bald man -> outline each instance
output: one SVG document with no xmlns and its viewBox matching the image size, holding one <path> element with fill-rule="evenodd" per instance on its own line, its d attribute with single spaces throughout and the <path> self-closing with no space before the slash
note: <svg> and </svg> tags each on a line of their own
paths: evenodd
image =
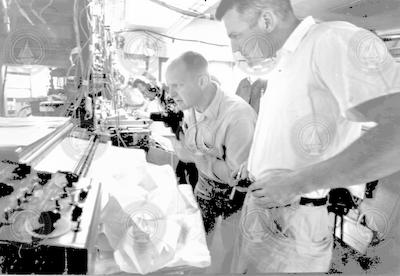
<svg viewBox="0 0 400 276">
<path fill-rule="evenodd" d="M 241 176 L 245 177 L 248 172 L 256 179 L 249 189 L 246 215 L 243 220 L 246 229 L 257 228 L 258 232 L 247 233 L 240 238 L 241 254 L 238 258 L 236 272 L 248 271 L 252 268 L 257 272 L 325 272 L 329 270 L 332 251 L 332 234 L 326 206 L 328 189 L 365 183 L 390 175 L 400 170 L 400 163 L 393 160 L 400 160 L 400 70 L 383 42 L 372 33 L 346 22 L 327 22 L 317 23 L 311 16 L 301 20 L 295 17 L 290 0 L 222 0 L 216 12 L 216 18 L 223 21 L 231 41 L 233 51 L 238 52 L 251 68 L 263 68 L 268 81 L 267 90 L 260 103 L 260 110 L 249 160 Z M 376 122 L 377 126 L 361 135 L 361 122 Z"/>
<path fill-rule="evenodd" d="M 212 82 L 208 70 L 208 63 L 202 55 L 194 52 L 186 52 L 169 65 L 166 72 L 166 80 L 169 87 L 170 95 L 184 112 L 183 132 L 175 145 L 175 149 L 179 158 L 187 162 L 194 162 L 199 171 L 199 179 L 194 192 L 202 213 L 206 232 L 210 233 L 214 227 L 216 218 L 221 215 L 224 220 L 241 209 L 245 194 L 241 192 L 236 192 L 234 198 L 230 199 L 232 192 L 232 187 L 237 184 L 232 175 L 248 157 L 253 135 L 256 119 L 256 115 L 253 109 L 240 98 L 234 95 L 230 96 L 223 92 L 216 83 Z M 235 228 L 239 228 L 236 223 Z"/>
</svg>

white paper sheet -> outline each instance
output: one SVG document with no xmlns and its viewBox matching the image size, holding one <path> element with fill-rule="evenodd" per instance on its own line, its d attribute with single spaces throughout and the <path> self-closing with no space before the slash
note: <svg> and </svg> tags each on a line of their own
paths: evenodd
<svg viewBox="0 0 400 276">
<path fill-rule="evenodd" d="M 108 186 L 109 196 L 101 215 L 102 231 L 98 239 L 97 247 L 101 248 L 107 252 L 108 244 L 113 252 L 113 259 L 120 272 L 147 274 L 168 267 L 192 266 L 197 267 L 205 267 L 210 265 L 210 257 L 205 238 L 205 234 L 200 213 L 189 185 L 178 188 L 173 170 L 170 166 L 158 166 L 145 163 L 133 162 L 130 166 L 130 170 L 122 169 L 127 166 L 118 167 L 117 171 L 111 172 L 104 186 Z M 109 257 L 98 260 L 96 273 L 113 273 L 118 272 Z"/>
</svg>

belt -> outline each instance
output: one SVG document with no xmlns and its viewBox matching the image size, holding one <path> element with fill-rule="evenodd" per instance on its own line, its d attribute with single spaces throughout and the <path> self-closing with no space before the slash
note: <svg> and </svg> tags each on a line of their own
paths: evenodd
<svg viewBox="0 0 400 276">
<path fill-rule="evenodd" d="M 307 198 L 301 197 L 299 204 L 301 205 L 312 206 L 316 207 L 325 205 L 326 204 L 328 199 L 327 197 L 321 198 Z"/>
</svg>

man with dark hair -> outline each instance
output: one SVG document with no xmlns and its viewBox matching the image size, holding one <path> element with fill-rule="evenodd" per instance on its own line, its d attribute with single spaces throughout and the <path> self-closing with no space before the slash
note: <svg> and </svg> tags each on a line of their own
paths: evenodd
<svg viewBox="0 0 400 276">
<path fill-rule="evenodd" d="M 268 84 L 267 90 L 260 103 L 260 110 L 248 163 L 244 164 L 238 174 L 242 178 L 251 177 L 255 182 L 250 186 L 242 214 L 242 231 L 239 237 L 234 272 L 244 272 L 253 269 L 257 272 L 327 272 L 331 262 L 332 240 L 326 204 L 329 188 L 366 183 L 394 173 L 400 169 L 399 163 L 392 160 L 400 160 L 400 70 L 382 41 L 371 33 L 346 22 L 330 22 L 316 23 L 311 16 L 301 21 L 295 17 L 289 0 L 222 0 L 216 12 L 216 17 L 224 22 L 234 52 L 239 52 L 240 56 L 252 67 L 264 68 Z M 361 122 L 372 122 L 378 125 L 361 136 Z"/>
<path fill-rule="evenodd" d="M 222 20 L 227 11 L 235 9 L 241 14 L 247 14 L 249 19 L 254 19 L 248 24 L 253 25 L 257 20 L 257 18 L 265 8 L 273 10 L 279 17 L 284 18 L 294 12 L 291 5 L 290 0 L 283 0 L 279 1 L 271 0 L 225 0 L 220 3 L 216 11 L 215 16 L 217 20 Z"/>
<path fill-rule="evenodd" d="M 208 69 L 208 63 L 202 55 L 194 52 L 187 52 L 171 62 L 167 69 L 166 78 L 170 95 L 178 105 L 180 109 L 184 111 L 184 120 L 179 140 L 174 141 L 174 148 L 180 160 L 195 163 L 199 173 L 198 180 L 194 193 L 202 213 L 206 233 L 211 234 L 216 222 L 217 217 L 222 216 L 224 223 L 229 230 L 224 231 L 223 240 L 225 246 L 229 251 L 233 244 L 232 231 L 237 228 L 237 222 L 238 214 L 242 206 L 245 194 L 241 192 L 236 192 L 234 197 L 230 196 L 232 192 L 232 187 L 237 183 L 232 174 L 248 157 L 256 119 L 256 115 L 252 108 L 239 97 L 225 94 L 216 83 L 211 81 Z M 211 240 L 212 235 L 208 235 L 208 240 Z"/>
</svg>

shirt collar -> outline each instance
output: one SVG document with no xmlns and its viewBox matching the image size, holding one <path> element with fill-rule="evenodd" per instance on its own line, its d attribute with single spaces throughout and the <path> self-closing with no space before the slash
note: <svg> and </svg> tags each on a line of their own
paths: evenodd
<svg viewBox="0 0 400 276">
<path fill-rule="evenodd" d="M 291 34 L 287 40 L 286 41 L 282 48 L 283 51 L 288 52 L 294 52 L 300 44 L 300 43 L 307 33 L 308 33 L 312 26 L 316 24 L 315 19 L 311 16 L 309 16 L 304 19 L 301 22 Z"/>
<path fill-rule="evenodd" d="M 216 119 L 218 115 L 220 106 L 223 98 L 223 92 L 218 85 L 219 84 L 213 83 L 216 87 L 216 92 L 214 97 L 210 104 L 203 113 L 200 113 L 203 117 L 208 118 L 212 118 Z"/>
</svg>

